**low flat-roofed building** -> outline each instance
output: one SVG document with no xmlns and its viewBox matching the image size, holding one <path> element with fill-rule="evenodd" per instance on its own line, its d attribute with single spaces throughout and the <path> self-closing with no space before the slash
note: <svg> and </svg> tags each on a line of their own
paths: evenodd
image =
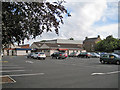
<svg viewBox="0 0 120 90">
<path fill-rule="evenodd" d="M 35 50 L 36 48 L 36 51 L 43 52 L 47 55 L 45 56 L 49 56 L 55 52 L 62 51 L 60 52 L 64 52 L 69 55 L 70 53 L 75 52 L 80 53 L 82 51 L 86 51 L 84 50 L 83 50 L 82 46 L 82 42 L 79 40 L 71 40 L 61 39 L 58 39 L 54 40 L 46 40 L 38 42 L 35 42 L 30 46 L 32 50 Z M 77 42 L 78 41 L 80 42 Z"/>
<path fill-rule="evenodd" d="M 11 47 L 9 48 L 4 48 L 3 53 L 5 55 L 13 56 L 26 55 L 31 52 L 31 47 L 30 49 L 29 44 L 25 44 L 27 45 L 18 45 L 20 46 L 16 45 L 11 45 Z"/>
</svg>

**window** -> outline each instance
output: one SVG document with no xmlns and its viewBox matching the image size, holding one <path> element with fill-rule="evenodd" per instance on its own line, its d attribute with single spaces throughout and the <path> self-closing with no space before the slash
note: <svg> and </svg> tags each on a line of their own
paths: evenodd
<svg viewBox="0 0 120 90">
<path fill-rule="evenodd" d="M 101 57 L 106 57 L 107 59 L 108 55 L 104 55 Z"/>
<path fill-rule="evenodd" d="M 26 53 L 28 53 L 28 50 L 26 50 Z"/>
<path fill-rule="evenodd" d="M 111 59 L 116 57 L 113 55 L 109 55 L 109 56 Z"/>
</svg>

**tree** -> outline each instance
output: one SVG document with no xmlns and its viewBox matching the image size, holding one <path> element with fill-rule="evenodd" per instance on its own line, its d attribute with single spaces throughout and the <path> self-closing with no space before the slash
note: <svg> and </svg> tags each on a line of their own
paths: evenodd
<svg viewBox="0 0 120 90">
<path fill-rule="evenodd" d="M 2 2 L 2 43 L 3 47 L 8 46 L 11 44 L 14 44 L 16 41 L 19 45 L 22 41 L 23 44 L 25 39 L 36 38 L 34 37 L 41 35 L 45 30 L 46 32 L 55 30 L 56 34 L 59 34 L 58 29 L 60 28 L 60 24 L 63 24 L 63 14 L 67 14 L 69 17 L 70 15 L 62 4 L 65 1 L 59 1 L 57 2 L 52 2 L 54 3 L 46 2 L 42 3 L 36 2 Z"/>
<path fill-rule="evenodd" d="M 115 49 L 120 48 L 120 40 L 116 39 L 115 37 L 114 39 L 112 35 L 109 36 L 105 38 L 107 39 L 102 40 L 96 44 L 95 49 L 96 51 L 107 52 L 113 52 Z"/>
<path fill-rule="evenodd" d="M 69 40 L 73 40 L 75 39 L 71 37 L 70 39 L 69 37 Z"/>
</svg>

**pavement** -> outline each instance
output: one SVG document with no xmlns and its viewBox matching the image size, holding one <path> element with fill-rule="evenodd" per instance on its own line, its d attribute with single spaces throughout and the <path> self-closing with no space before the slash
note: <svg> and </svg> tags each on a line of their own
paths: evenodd
<svg viewBox="0 0 120 90">
<path fill-rule="evenodd" d="M 16 83 L 6 83 L 2 84 L 2 87 L 5 88 L 118 88 L 118 75 L 120 72 L 118 69 L 118 66 L 120 65 L 110 64 L 102 64 L 99 62 L 99 58 L 92 58 L 88 59 L 84 58 L 70 57 L 66 59 L 52 59 L 51 57 L 47 57 L 46 60 L 29 59 L 24 56 L 4 56 L 1 62 L 2 62 L 2 69 L 0 72 L 2 72 L 2 76 L 8 76 L 12 78 L 15 82 Z"/>
</svg>

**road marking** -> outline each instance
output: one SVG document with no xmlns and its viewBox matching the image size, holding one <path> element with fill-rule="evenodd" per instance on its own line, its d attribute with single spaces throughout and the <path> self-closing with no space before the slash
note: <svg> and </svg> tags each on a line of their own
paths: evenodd
<svg viewBox="0 0 120 90">
<path fill-rule="evenodd" d="M 0 62 L 5 63 L 9 62 L 7 61 L 0 61 Z"/>
<path fill-rule="evenodd" d="M 0 67 L 8 67 L 17 66 L 19 65 L 0 65 Z"/>
<path fill-rule="evenodd" d="M 114 74 L 119 73 L 120 71 L 113 71 L 115 72 L 111 72 L 103 73 L 93 73 L 90 75 L 103 75 Z"/>
<path fill-rule="evenodd" d="M 33 74 L 22 74 L 10 75 L 8 76 L 15 76 L 13 77 L 22 76 L 29 76 L 40 75 L 44 75 L 44 73 L 35 73 Z M 0 76 L 0 77 L 7 76 L 9 75 L 4 75 Z"/>
<path fill-rule="evenodd" d="M 35 63 L 31 61 L 30 61 L 26 61 L 26 63 Z"/>
<path fill-rule="evenodd" d="M 13 69 L 16 68 L 14 69 L 21 68 L 25 68 L 23 67 L 2 67 L 2 69 Z"/>
<path fill-rule="evenodd" d="M 16 83 L 16 81 L 8 75 L 7 77 L 8 77 L 14 82 L 1 82 L 0 80 L 0 84 L 9 83 Z M 7 76 L 2 76 L 5 77 Z"/>
<path fill-rule="evenodd" d="M 15 72 L 24 71 L 26 70 L 4 70 L 0 71 L 1 72 Z"/>
</svg>

